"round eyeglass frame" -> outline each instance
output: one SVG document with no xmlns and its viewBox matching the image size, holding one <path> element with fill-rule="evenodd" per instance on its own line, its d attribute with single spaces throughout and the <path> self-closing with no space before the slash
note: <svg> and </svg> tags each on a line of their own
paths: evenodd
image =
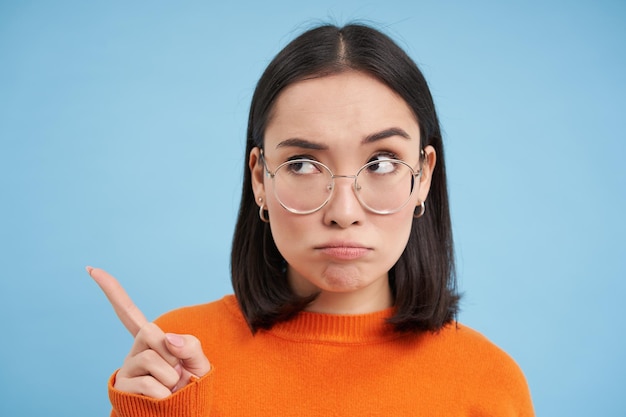
<svg viewBox="0 0 626 417">
<path fill-rule="evenodd" d="M 416 172 L 413 167 L 403 160 L 390 158 L 383 160 L 403 165 L 410 170 L 412 179 L 411 190 L 404 203 L 398 208 L 391 210 L 377 210 L 367 205 L 361 198 L 359 191 L 361 188 L 357 181 L 359 174 L 364 170 L 370 166 L 380 163 L 381 159 L 368 162 L 359 169 L 355 175 L 335 175 L 329 167 L 321 162 L 305 158 L 286 161 L 278 165 L 272 173 L 269 168 L 265 159 L 263 149 L 260 149 L 260 154 L 266 174 L 272 179 L 274 195 L 281 206 L 286 210 L 294 214 L 307 215 L 318 211 L 324 207 L 332 198 L 335 187 L 335 178 L 354 178 L 352 188 L 357 199 L 362 207 L 373 213 L 383 215 L 393 214 L 398 212 L 404 208 L 409 201 L 415 190 L 415 180 L 420 178 L 423 172 L 423 164 L 427 157 L 423 150 L 420 151 L 420 169 Z M 285 205 L 277 194 L 275 183 L 275 175 L 282 167 L 291 164 L 302 162 L 312 162 L 326 169 L 330 175 L 330 182 L 328 186 L 330 192 L 325 200 L 319 207 L 309 210 L 297 210 Z"/>
</svg>

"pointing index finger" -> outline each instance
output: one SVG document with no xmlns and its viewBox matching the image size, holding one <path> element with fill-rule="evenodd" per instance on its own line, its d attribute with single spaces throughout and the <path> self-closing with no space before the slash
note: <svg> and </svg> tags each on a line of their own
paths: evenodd
<svg viewBox="0 0 626 417">
<path fill-rule="evenodd" d="M 98 268 L 93 268 L 88 266 L 86 269 L 89 274 L 100 287 L 107 297 L 117 315 L 126 328 L 134 337 L 138 332 L 148 321 L 141 311 L 132 301 L 124 289 L 114 277 L 103 270 Z"/>
</svg>

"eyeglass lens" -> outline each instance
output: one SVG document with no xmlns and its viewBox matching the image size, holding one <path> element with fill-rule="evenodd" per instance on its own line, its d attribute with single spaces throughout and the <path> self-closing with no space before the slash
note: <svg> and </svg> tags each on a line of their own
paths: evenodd
<svg viewBox="0 0 626 417">
<path fill-rule="evenodd" d="M 372 161 L 361 168 L 357 174 L 356 184 L 351 176 L 347 179 L 335 178 L 329 169 L 320 163 L 308 160 L 296 160 L 280 165 L 274 173 L 274 194 L 284 207 L 295 213 L 310 213 L 322 207 L 331 197 L 334 181 L 348 180 L 353 182 L 353 186 L 358 199 L 367 209 L 380 214 L 392 213 L 402 208 L 409 200 L 413 190 L 414 182 L 414 172 L 406 163 L 396 160 L 388 160 Z"/>
</svg>

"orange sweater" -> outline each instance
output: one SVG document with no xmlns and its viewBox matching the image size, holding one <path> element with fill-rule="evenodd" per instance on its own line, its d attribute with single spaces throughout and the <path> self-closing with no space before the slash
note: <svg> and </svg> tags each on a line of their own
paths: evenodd
<svg viewBox="0 0 626 417">
<path fill-rule="evenodd" d="M 393 333 L 383 320 L 393 314 L 391 309 L 366 315 L 338 316 L 304 312 L 288 322 L 282 323 L 267 331 L 260 331 L 253 337 L 232 295 L 208 304 L 175 310 L 158 319 L 157 323 L 164 331 L 191 334 L 199 338 L 213 368 L 208 374 L 167 398 L 160 400 L 119 392 L 112 387 L 115 375 L 109 380 L 109 393 L 113 408 L 112 416 L 126 417 L 165 416 L 301 416 L 534 416 L 528 388 L 523 374 L 510 357 L 480 334 L 460 324 L 447 326 L 438 333 L 402 334 Z"/>
</svg>

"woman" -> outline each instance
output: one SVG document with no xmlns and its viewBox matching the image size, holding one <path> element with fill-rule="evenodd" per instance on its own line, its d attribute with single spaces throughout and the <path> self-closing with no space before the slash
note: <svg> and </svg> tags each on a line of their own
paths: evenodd
<svg viewBox="0 0 626 417">
<path fill-rule="evenodd" d="M 260 79 L 252 101 L 247 134 L 247 157 L 240 209 L 233 243 L 231 263 L 234 294 L 212 303 L 176 310 L 149 324 L 113 278 L 102 270 L 87 268 L 106 293 L 126 327 L 136 336 L 129 356 L 110 381 L 109 390 L 115 416 L 183 416 L 246 415 L 271 416 L 344 415 L 466 415 L 531 416 L 533 411 L 527 384 L 518 366 L 503 352 L 479 334 L 455 321 L 459 298 L 456 292 L 443 148 L 437 116 L 427 84 L 413 61 L 388 37 L 366 26 L 351 25 L 342 28 L 322 26 L 302 34 L 275 57 Z"/>
</svg>

